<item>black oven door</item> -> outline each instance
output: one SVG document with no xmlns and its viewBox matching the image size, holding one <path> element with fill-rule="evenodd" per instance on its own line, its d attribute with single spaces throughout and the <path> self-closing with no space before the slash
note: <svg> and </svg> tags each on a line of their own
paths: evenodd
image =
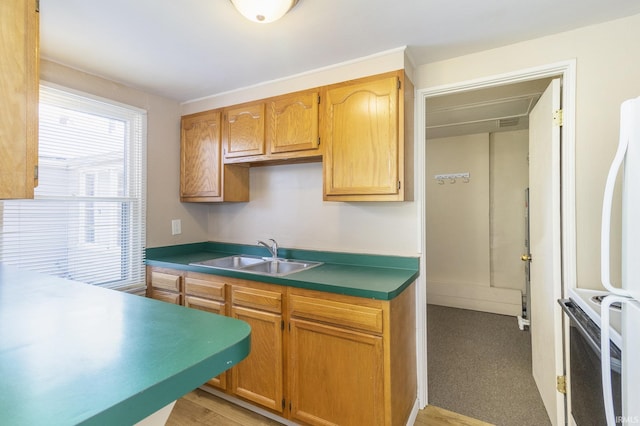
<svg viewBox="0 0 640 426">
<path fill-rule="evenodd" d="M 578 426 L 598 426 L 607 425 L 606 420 L 602 389 L 600 349 L 600 327 L 570 299 L 558 300 L 570 320 L 570 383 L 571 413 Z M 621 350 L 611 341 L 611 373 L 614 404 L 614 412 L 617 420 L 621 418 Z"/>
</svg>

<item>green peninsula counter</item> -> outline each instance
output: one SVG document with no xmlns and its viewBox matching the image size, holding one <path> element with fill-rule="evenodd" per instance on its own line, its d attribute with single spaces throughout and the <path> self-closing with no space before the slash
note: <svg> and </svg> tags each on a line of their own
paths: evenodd
<svg viewBox="0 0 640 426">
<path fill-rule="evenodd" d="M 237 364 L 249 354 L 251 329 L 245 322 L 125 293 L 109 290 L 0 265 L 0 407 L 1 423 L 9 425 L 123 425 L 136 423 L 206 382 L 211 377 Z"/>
</svg>

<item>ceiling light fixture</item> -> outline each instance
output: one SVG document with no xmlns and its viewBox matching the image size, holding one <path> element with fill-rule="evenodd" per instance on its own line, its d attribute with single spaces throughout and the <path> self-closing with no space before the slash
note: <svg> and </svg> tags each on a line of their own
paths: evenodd
<svg viewBox="0 0 640 426">
<path fill-rule="evenodd" d="M 282 17 L 298 3 L 298 0 L 230 0 L 239 13 L 251 21 L 259 23 L 268 23 L 276 21 Z"/>
</svg>

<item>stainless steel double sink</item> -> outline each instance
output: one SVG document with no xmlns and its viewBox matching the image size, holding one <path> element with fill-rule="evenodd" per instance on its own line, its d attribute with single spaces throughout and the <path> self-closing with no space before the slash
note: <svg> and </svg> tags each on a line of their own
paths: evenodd
<svg viewBox="0 0 640 426">
<path fill-rule="evenodd" d="M 233 255 L 225 257 L 200 261 L 190 263 L 190 265 L 208 267 L 218 269 L 238 271 L 273 276 L 284 276 L 292 273 L 310 269 L 323 264 L 322 262 L 317 262 L 301 260 L 253 256 L 249 255 Z"/>
</svg>

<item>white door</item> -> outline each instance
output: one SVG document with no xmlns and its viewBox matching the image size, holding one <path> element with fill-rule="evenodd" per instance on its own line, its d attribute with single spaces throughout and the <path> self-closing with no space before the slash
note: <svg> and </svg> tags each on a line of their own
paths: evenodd
<svg viewBox="0 0 640 426">
<path fill-rule="evenodd" d="M 530 266 L 531 280 L 530 290 L 531 296 L 531 313 L 532 373 L 553 426 L 564 424 L 564 395 L 556 390 L 556 377 L 563 375 L 562 329 L 562 313 L 557 301 L 561 296 L 561 263 L 560 220 L 561 216 L 560 195 L 560 132 L 561 128 L 554 119 L 554 113 L 560 109 L 560 79 L 554 79 L 547 88 L 532 111 L 529 118 L 529 162 L 531 262 Z"/>
</svg>

